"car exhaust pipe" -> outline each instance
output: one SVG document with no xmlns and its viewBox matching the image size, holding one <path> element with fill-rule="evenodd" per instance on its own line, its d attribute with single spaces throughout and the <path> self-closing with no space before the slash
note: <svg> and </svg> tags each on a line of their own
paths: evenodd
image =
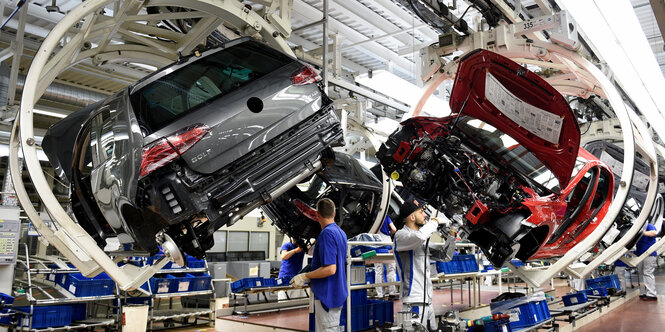
<svg viewBox="0 0 665 332">
<path fill-rule="evenodd" d="M 263 202 L 250 204 L 232 214 L 227 226 L 231 226 L 233 225 L 247 214 L 262 205 L 270 203 L 272 199 L 279 196 L 288 190 L 313 174 L 322 168 L 323 164 L 321 160 L 318 160 L 312 164 L 308 164 L 308 166 L 302 173 L 266 194 L 262 195 Z"/>
</svg>

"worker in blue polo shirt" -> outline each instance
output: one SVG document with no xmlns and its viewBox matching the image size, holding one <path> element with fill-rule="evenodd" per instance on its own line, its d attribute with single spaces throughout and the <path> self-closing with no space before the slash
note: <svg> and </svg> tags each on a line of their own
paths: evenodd
<svg viewBox="0 0 665 332">
<path fill-rule="evenodd" d="M 334 221 L 335 213 L 335 206 L 332 200 L 325 198 L 317 201 L 317 218 L 322 230 L 317 238 L 313 253 L 311 272 L 298 274 L 292 279 L 291 284 L 296 287 L 303 287 L 308 281 L 314 297 L 316 331 L 335 332 L 339 330 L 341 310 L 348 294 L 345 267 L 347 255 L 347 236 Z"/>
<path fill-rule="evenodd" d="M 297 246 L 292 237 L 290 241 L 283 244 L 280 251 L 281 261 L 280 271 L 278 277 L 281 278 L 293 278 L 302 268 L 304 256 L 304 253 L 301 247 Z M 278 300 L 285 300 L 289 297 L 296 294 L 292 291 L 288 294 L 284 291 L 280 291 L 278 294 Z"/>
<path fill-rule="evenodd" d="M 657 301 L 657 297 L 654 272 L 656 267 L 657 255 L 656 250 L 637 265 L 639 278 L 640 276 L 643 281 L 645 291 L 643 292 L 640 286 L 640 299 L 647 301 Z M 657 230 L 653 224 L 647 224 L 647 226 L 639 240 L 636 244 L 636 255 L 640 256 L 647 251 L 650 247 L 656 243 Z"/>
</svg>

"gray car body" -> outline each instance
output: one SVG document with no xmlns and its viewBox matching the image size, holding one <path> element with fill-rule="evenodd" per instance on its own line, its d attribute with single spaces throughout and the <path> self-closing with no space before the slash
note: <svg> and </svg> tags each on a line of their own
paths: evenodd
<svg viewBox="0 0 665 332">
<path fill-rule="evenodd" d="M 78 112 L 51 127 L 44 139 L 44 150 L 58 173 L 72 182 L 72 200 L 87 200 L 82 208 L 74 210 L 78 219 L 100 219 L 81 184 L 77 187 L 76 163 L 85 144 L 92 150 L 92 170 L 90 174 L 90 188 L 96 207 L 122 243 L 134 243 L 151 252 L 156 251 L 155 234 L 163 229 L 169 231 L 181 248 L 199 257 L 207 246 L 211 246 L 212 232 L 228 222 L 228 212 L 254 201 L 270 199 L 265 194 L 301 172 L 318 159 L 327 147 L 342 143 L 342 132 L 329 100 L 318 84 L 291 85 L 291 76 L 305 65 L 293 58 L 289 64 L 232 91 L 193 111 L 144 137 L 145 130 L 133 110 L 129 96 L 168 74 L 214 53 L 244 42 L 258 43 L 242 39 L 202 53 L 200 57 L 191 56 L 180 62 L 168 66 L 110 97 L 101 103 Z M 200 141 L 176 160 L 143 178 L 139 179 L 143 147 L 197 122 L 211 128 Z M 105 238 L 111 236 L 101 220 L 89 221 L 86 230 L 97 235 L 101 247 Z M 168 206 L 172 201 L 166 201 L 161 192 L 167 187 L 171 188 L 183 213 L 170 213 Z M 263 100 L 263 110 L 257 113 L 248 110 L 247 101 L 251 96 Z M 193 217 L 204 213 L 210 222 L 194 230 L 189 223 Z M 99 144 L 91 145 L 85 141 L 88 131 L 92 141 Z M 74 147 L 74 155 L 70 157 L 66 151 Z M 190 234 L 180 240 L 178 232 Z M 198 243 L 190 246 L 192 236 Z M 80 132 L 75 137 L 71 131 Z"/>
</svg>

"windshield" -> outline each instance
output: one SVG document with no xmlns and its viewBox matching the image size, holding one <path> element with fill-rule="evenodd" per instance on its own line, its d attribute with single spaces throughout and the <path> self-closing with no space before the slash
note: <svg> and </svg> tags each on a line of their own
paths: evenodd
<svg viewBox="0 0 665 332">
<path fill-rule="evenodd" d="M 558 193 L 560 189 L 558 179 L 545 164 L 532 153 L 525 148 L 509 135 L 502 132 L 489 124 L 468 116 L 462 116 L 458 122 L 455 129 L 460 131 L 478 148 L 478 152 L 484 151 L 489 152 L 491 157 L 501 164 L 507 165 L 525 178 L 536 184 L 548 194 L 554 192 Z"/>
<path fill-rule="evenodd" d="M 140 122 L 147 127 L 149 134 L 164 127 L 178 118 L 232 91 L 293 61 L 293 59 L 268 47 L 255 42 L 245 42 L 219 51 L 200 59 L 192 58 L 188 64 L 148 84 L 134 93 L 130 97 L 134 111 Z"/>
</svg>

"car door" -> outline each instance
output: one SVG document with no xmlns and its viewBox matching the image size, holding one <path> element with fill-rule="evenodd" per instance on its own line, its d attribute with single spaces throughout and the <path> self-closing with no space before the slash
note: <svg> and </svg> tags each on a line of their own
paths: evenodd
<svg viewBox="0 0 665 332">
<path fill-rule="evenodd" d="M 91 153 L 92 165 L 90 173 L 90 187 L 94 199 L 109 225 L 118 233 L 120 242 L 132 242 L 131 238 L 134 238 L 134 233 L 122 216 L 122 212 L 127 204 L 133 207 L 136 196 L 143 143 L 143 138 L 136 118 L 130 106 L 126 91 L 122 91 L 110 99 L 95 111 L 89 120 L 88 124 L 90 133 L 88 147 Z M 125 237 L 122 233 L 129 233 L 130 238 Z"/>
</svg>

